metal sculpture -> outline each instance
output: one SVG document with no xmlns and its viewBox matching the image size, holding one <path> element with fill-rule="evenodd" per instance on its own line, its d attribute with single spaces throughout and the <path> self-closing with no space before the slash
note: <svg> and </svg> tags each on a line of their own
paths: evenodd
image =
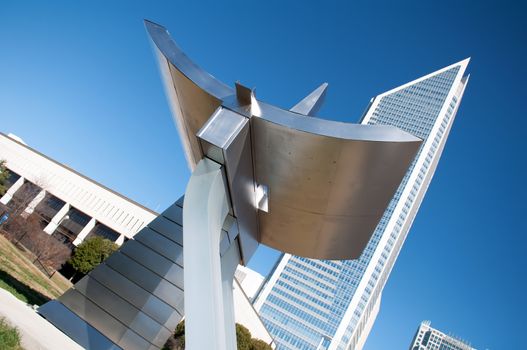
<svg viewBox="0 0 527 350">
<path fill-rule="evenodd" d="M 185 150 L 188 163 L 193 173 L 187 188 L 183 212 L 183 219 L 186 331 L 186 344 L 191 349 L 234 349 L 236 345 L 232 312 L 232 280 L 236 264 L 248 262 L 260 242 L 290 254 L 320 259 L 355 259 L 361 254 L 420 146 L 421 140 L 394 127 L 349 124 L 309 117 L 320 107 L 326 88 L 324 84 L 288 111 L 257 100 L 254 91 L 236 82 L 234 90 L 220 82 L 193 63 L 176 45 L 164 27 L 145 20 L 146 27 L 156 49 L 173 113 Z M 230 242 L 229 254 L 220 257 L 220 233 L 228 213 L 236 220 L 238 234 Z"/>
<path fill-rule="evenodd" d="M 353 259 L 359 257 L 421 144 L 421 140 L 394 127 L 349 124 L 312 117 L 322 104 L 328 84 L 323 84 L 288 111 L 257 100 L 253 90 L 238 83 L 231 89 L 193 63 L 177 46 L 163 26 L 144 21 L 157 53 L 167 93 L 192 174 L 184 197 L 166 210 L 113 255 L 58 299 L 42 306 L 38 312 L 84 347 L 95 349 L 160 349 L 176 325 L 186 315 L 186 349 L 236 349 L 232 292 L 234 271 L 239 263 L 246 264 L 260 243 L 291 254 L 320 259 Z"/>
</svg>

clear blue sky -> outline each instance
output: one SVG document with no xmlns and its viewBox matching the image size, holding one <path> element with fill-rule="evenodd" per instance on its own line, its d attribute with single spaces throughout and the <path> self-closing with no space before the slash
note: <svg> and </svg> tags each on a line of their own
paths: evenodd
<svg viewBox="0 0 527 350">
<path fill-rule="evenodd" d="M 525 190 L 526 170 L 527 39 L 526 8 L 521 1 L 393 1 L 314 1 L 242 1 L 225 4 L 172 1 L 129 2 L 125 1 L 42 2 L 2 1 L 0 8 L 0 130 L 20 135 L 29 145 L 153 209 L 161 211 L 182 194 L 189 175 L 167 104 L 153 52 L 142 23 L 144 17 L 165 25 L 189 57 L 228 85 L 238 81 L 257 88 L 258 98 L 288 108 L 321 83 L 329 82 L 328 97 L 320 115 L 332 119 L 356 122 L 372 96 L 467 57 L 473 57 L 469 67 L 471 79 L 435 177 L 382 296 L 381 310 L 365 350 L 407 349 L 420 320 L 431 319 L 434 326 L 466 338 L 480 349 L 522 349 L 527 328 L 525 252 L 527 245 Z M 250 265 L 265 274 L 276 255 L 262 250 Z"/>
</svg>

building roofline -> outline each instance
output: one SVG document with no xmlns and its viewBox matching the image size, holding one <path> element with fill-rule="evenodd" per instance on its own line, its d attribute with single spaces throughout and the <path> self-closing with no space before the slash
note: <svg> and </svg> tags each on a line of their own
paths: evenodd
<svg viewBox="0 0 527 350">
<path fill-rule="evenodd" d="M 444 72 L 453 68 L 460 65 L 461 76 L 463 76 L 469 63 L 471 58 L 469 57 L 467 58 L 442 68 L 413 80 L 384 92 L 374 97 L 376 99 L 403 89 L 409 86 L 417 83 Z"/>
<path fill-rule="evenodd" d="M 157 216 L 160 214 L 153 210 L 125 196 L 117 192 L 94 180 L 80 173 L 74 169 L 66 165 L 55 160 L 31 147 L 12 138 L 0 131 L 0 135 L 17 144 L 25 148 L 46 159 L 62 167 L 88 181 L 121 198 L 140 208 L 149 212 Z"/>
</svg>

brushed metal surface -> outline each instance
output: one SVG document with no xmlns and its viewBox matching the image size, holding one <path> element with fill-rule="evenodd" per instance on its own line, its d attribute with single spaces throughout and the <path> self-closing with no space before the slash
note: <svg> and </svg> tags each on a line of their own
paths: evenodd
<svg viewBox="0 0 527 350">
<path fill-rule="evenodd" d="M 184 228 L 185 258 L 184 262 L 185 294 L 185 346 L 189 349 L 236 349 L 236 340 L 232 294 L 234 271 L 238 265 L 240 260 L 237 246 L 232 244 L 222 257 L 218 254 L 220 247 L 220 240 L 223 232 L 224 239 L 228 239 L 224 226 L 225 220 L 229 213 L 229 204 L 224 175 L 221 165 L 209 159 L 202 159 L 198 164 L 187 185 L 183 214 Z"/>
<path fill-rule="evenodd" d="M 113 292 L 139 309 L 170 330 L 174 329 L 182 318 L 184 316 L 178 313 L 175 309 L 151 293 L 142 288 L 114 270 L 104 264 L 102 264 L 90 274 L 91 278 L 97 281 Z"/>
<path fill-rule="evenodd" d="M 140 243 L 134 240 L 132 240 L 127 242 L 120 251 L 120 253 L 125 255 L 162 277 L 173 284 L 183 289 L 183 270 L 182 266 L 178 265 L 159 254 L 147 248 Z"/>
<path fill-rule="evenodd" d="M 66 333 L 70 332 L 77 342 L 89 349 L 160 349 L 164 344 L 184 315 L 183 268 L 182 234 L 181 226 L 174 221 L 182 222 L 182 208 L 176 204 L 170 207 L 150 224 L 162 233 L 146 227 L 136 235 L 137 240 L 131 240 L 122 245 L 120 250 L 111 256 L 59 298 L 60 304 L 48 303 L 42 307 L 42 314 L 53 320 L 54 325 Z M 224 231 L 225 240 L 228 241 L 228 232 Z M 71 315 L 77 315 L 78 321 Z M 68 325 L 70 318 L 73 323 Z"/>
<path fill-rule="evenodd" d="M 182 316 L 184 313 L 184 296 L 182 287 L 177 287 L 166 280 L 161 276 L 148 269 L 132 259 L 123 254 L 116 252 L 105 261 L 106 264 L 130 280 L 156 296 L 177 310 Z"/>
<path fill-rule="evenodd" d="M 181 51 L 164 28 L 151 22 L 144 22 L 162 62 L 168 62 L 172 79 L 167 84 L 176 92 L 179 109 L 175 110 L 175 119 L 187 127 L 179 129 L 182 140 L 193 145 L 201 138 L 201 152 L 194 147 L 186 153 L 192 169 L 198 160 L 205 156 L 225 165 L 229 191 L 234 213 L 239 222 L 240 242 L 243 263 L 247 263 L 260 242 L 285 252 L 318 259 L 354 259 L 359 257 L 416 153 L 422 140 L 392 126 L 350 124 L 305 116 L 314 114 L 320 107 L 325 95 L 325 83 L 288 111 L 257 100 L 253 90 L 237 83 L 235 91 L 222 84 L 194 64 Z M 268 188 L 268 212 L 258 211 L 253 198 L 258 185 Z M 243 124 L 243 117 L 249 120 L 249 128 L 232 126 Z"/>
<path fill-rule="evenodd" d="M 157 346 L 162 347 L 172 332 L 163 326 L 134 306 L 89 276 L 85 276 L 82 280 L 75 284 L 75 290 L 80 293 L 100 307 L 113 317 L 122 323 L 149 342 Z"/>
<path fill-rule="evenodd" d="M 135 240 L 141 243 L 145 246 L 153 250 L 164 257 L 181 266 L 183 265 L 183 247 L 162 235 L 148 228 L 144 228 L 141 235 L 136 235 Z"/>
<path fill-rule="evenodd" d="M 197 136 L 200 141 L 204 140 L 218 147 L 223 150 L 227 148 L 232 143 L 236 137 L 249 121 L 244 116 L 224 108 L 218 108 L 212 115 L 203 127 L 198 131 Z M 222 164 L 223 162 L 218 160 L 214 160 Z"/>
<path fill-rule="evenodd" d="M 57 300 L 53 300 L 39 307 L 38 312 L 41 315 L 58 328 L 77 343 L 86 349 L 111 350 L 122 350 L 122 348 L 113 343 L 113 342 Z"/>
<path fill-rule="evenodd" d="M 228 236 L 229 240 L 230 244 L 231 243 L 236 239 L 239 234 L 238 223 L 236 219 L 232 216 L 230 215 L 229 214 L 225 220 L 222 230 L 226 232 Z"/>
<path fill-rule="evenodd" d="M 249 119 L 226 108 L 219 108 L 207 123 L 202 127 L 197 136 L 205 150 L 204 140 L 209 147 L 206 154 L 215 161 L 224 165 L 233 213 L 237 219 L 238 231 L 240 235 L 240 247 L 242 260 L 248 261 L 258 246 L 257 209 L 255 205 L 255 195 L 252 152 L 251 151 L 251 137 L 249 123 Z M 221 153 L 221 157 L 210 156 L 212 146 Z"/>
<path fill-rule="evenodd" d="M 149 21 L 145 21 L 146 28 L 159 53 L 159 64 L 164 74 L 169 76 L 164 79 L 175 120 L 181 135 L 188 135 L 183 141 L 189 166 L 192 170 L 202 157 L 198 142 L 194 136 L 209 118 L 216 108 L 220 106 L 222 98 L 233 94 L 232 89 L 225 85 L 203 70 L 188 58 L 170 38 L 165 28 Z"/>
<path fill-rule="evenodd" d="M 149 224 L 148 225 L 149 228 L 154 230 L 160 234 L 173 241 L 181 245 L 183 244 L 183 239 L 182 226 L 179 225 L 161 215 L 160 215 Z"/>
<path fill-rule="evenodd" d="M 126 350 L 141 350 L 150 349 L 152 348 L 156 350 L 161 348 L 156 346 L 155 346 L 147 342 L 141 337 L 134 332 L 128 329 L 123 335 L 118 344 L 120 346 Z"/>
<path fill-rule="evenodd" d="M 317 114 L 321 107 L 324 101 L 326 94 L 328 83 L 324 83 L 316 89 L 294 106 L 289 111 L 307 116 L 313 116 Z"/>
<path fill-rule="evenodd" d="M 234 214 L 238 228 L 239 236 L 239 243 L 241 258 L 243 262 L 247 263 L 258 247 L 260 238 L 257 223 L 258 210 L 255 204 L 256 200 L 254 176 L 254 168 L 253 155 L 251 149 L 251 134 L 249 122 L 239 132 L 236 138 L 233 139 L 228 146 L 224 148 L 225 170 Z"/>
<path fill-rule="evenodd" d="M 182 204 L 180 205 L 176 202 L 164 211 L 161 215 L 166 218 L 172 221 L 181 226 L 182 226 Z"/>
<path fill-rule="evenodd" d="M 353 259 L 360 256 L 420 146 L 421 140 L 392 126 L 359 125 L 305 117 L 314 115 L 323 103 L 327 84 L 323 84 L 288 111 L 257 100 L 254 91 L 236 82 L 235 90 L 220 82 L 193 63 L 177 46 L 163 26 L 146 21 L 145 25 L 154 45 L 171 107 L 183 144 L 188 163 L 192 170 L 202 158 L 224 170 L 226 195 L 231 202 L 228 206 L 231 214 L 223 228 L 217 219 L 214 226 L 220 234 L 214 245 L 220 250 L 222 261 L 234 256 L 234 267 L 240 258 L 245 265 L 261 242 L 284 252 L 318 259 Z M 84 324 L 78 321 L 73 327 L 62 324 L 72 318 L 67 309 L 101 333 L 101 348 L 105 348 L 104 338 L 125 349 L 160 349 L 184 313 L 183 226 L 183 196 L 177 202 L 160 215 L 96 269 L 58 299 L 62 304 L 50 304 L 49 310 L 57 310 L 57 326 L 62 329 L 77 329 Z M 257 210 L 256 188 L 265 188 L 267 204 L 265 211 Z M 194 286 L 193 305 L 205 310 L 197 294 L 202 286 L 187 273 Z M 230 301 L 230 269 L 221 288 Z M 228 311 L 217 317 L 230 322 L 232 312 Z M 194 259 L 202 242 L 198 241 L 193 254 L 186 257 Z M 193 211 L 194 225 L 200 226 L 200 220 Z M 195 263 L 196 272 L 203 267 Z"/>
<path fill-rule="evenodd" d="M 97 305 L 80 293 L 74 289 L 70 289 L 59 298 L 59 301 L 65 306 L 85 321 L 101 332 L 102 334 L 115 343 L 118 344 L 123 335 L 128 328 Z"/>
<path fill-rule="evenodd" d="M 366 245 L 413 158 L 421 141 L 393 130 L 382 134 L 383 141 L 364 141 L 370 139 L 381 139 L 374 129 L 358 130 L 355 125 L 340 123 L 338 130 L 328 123 L 318 124 L 316 118 L 305 118 L 286 111 L 274 111 L 272 121 L 257 117 L 251 118 L 256 182 L 269 187 L 269 212 L 258 211 L 261 242 L 276 249 L 300 256 L 322 259 L 354 259 L 359 257 Z M 302 119 L 306 121 L 297 129 L 290 126 L 299 122 L 291 119 Z M 341 136 L 356 134 L 353 138 Z M 312 129 L 317 129 L 317 133 L 308 132 Z M 262 110 L 265 116 L 265 106 Z"/>
</svg>

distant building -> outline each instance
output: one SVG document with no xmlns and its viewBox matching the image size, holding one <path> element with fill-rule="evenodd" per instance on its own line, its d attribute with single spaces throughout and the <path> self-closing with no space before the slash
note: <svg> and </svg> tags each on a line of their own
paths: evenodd
<svg viewBox="0 0 527 350">
<path fill-rule="evenodd" d="M 476 350 L 464 341 L 451 336 L 431 327 L 431 321 L 423 321 L 420 325 L 412 342 L 409 350 Z"/>
<path fill-rule="evenodd" d="M 264 280 L 263 276 L 257 272 L 252 270 L 245 266 L 239 265 L 235 273 L 235 277 L 238 282 L 241 286 L 249 299 L 252 300 L 257 294 Z"/>
</svg>

